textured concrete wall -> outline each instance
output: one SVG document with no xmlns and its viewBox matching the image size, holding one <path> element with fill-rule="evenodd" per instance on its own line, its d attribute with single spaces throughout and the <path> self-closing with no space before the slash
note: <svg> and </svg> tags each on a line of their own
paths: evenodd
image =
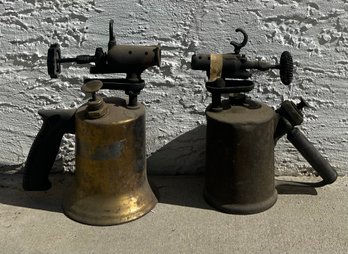
<svg viewBox="0 0 348 254">
<path fill-rule="evenodd" d="M 149 70 L 142 76 L 148 81 L 147 86 L 139 98 L 147 105 L 147 151 L 151 159 L 149 163 L 153 171 L 170 171 L 174 173 L 192 172 L 202 170 L 204 149 L 204 111 L 211 99 L 204 87 L 204 73 L 190 70 L 190 57 L 195 52 L 232 52 L 229 40 L 242 38 L 233 31 L 238 27 L 244 28 L 249 34 L 249 44 L 242 50 L 248 57 L 273 61 L 279 58 L 281 51 L 288 50 L 293 54 L 295 67 L 294 81 L 290 88 L 283 86 L 280 82 L 276 71 L 255 74 L 256 89 L 251 93 L 252 97 L 274 106 L 289 98 L 305 97 L 312 107 L 306 110 L 306 118 L 302 129 L 319 150 L 341 174 L 348 174 L 348 106 L 347 101 L 348 47 L 348 0 L 293 1 L 273 0 L 240 1 L 194 0 L 151 0 L 147 1 L 75 0 L 23 0 L 11 1 L 1 0 L 0 5 L 0 112 L 2 117 L 0 127 L 0 165 L 6 166 L 23 163 L 41 124 L 37 111 L 43 108 L 74 108 L 86 100 L 80 89 L 83 77 L 92 77 L 87 68 L 74 65 L 65 65 L 59 80 L 51 80 L 46 73 L 46 56 L 49 45 L 55 41 L 61 44 L 63 56 L 71 57 L 80 54 L 93 54 L 96 47 L 102 46 L 106 49 L 108 37 L 107 25 L 110 18 L 115 20 L 115 30 L 118 42 L 124 44 L 162 44 L 162 67 Z M 280 142 L 276 149 L 278 174 L 306 173 L 308 166 L 294 148 L 286 142 Z M 74 144 L 72 136 L 66 135 L 63 141 L 60 154 L 65 168 L 72 168 L 73 162 Z M 104 91 L 106 95 L 115 94 L 123 97 L 122 93 Z"/>
</svg>

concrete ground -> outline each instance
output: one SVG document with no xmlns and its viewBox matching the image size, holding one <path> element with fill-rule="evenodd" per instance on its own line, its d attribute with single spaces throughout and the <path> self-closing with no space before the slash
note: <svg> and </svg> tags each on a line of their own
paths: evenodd
<svg viewBox="0 0 348 254">
<path fill-rule="evenodd" d="M 157 253 L 317 253 L 348 253 L 348 177 L 341 177 L 332 185 L 316 189 L 308 188 L 287 188 L 279 189 L 278 201 L 270 210 L 254 215 L 231 215 L 216 211 L 206 204 L 202 196 L 203 177 L 184 176 L 180 177 L 151 177 L 152 181 L 159 187 L 160 201 L 152 211 L 136 221 L 116 226 L 99 227 L 80 224 L 69 219 L 61 211 L 61 200 L 68 181 L 71 176 L 60 174 L 52 174 L 53 188 L 46 192 L 24 192 L 21 188 L 21 174 L 4 174 L 0 175 L 0 253 Z M 312 178 L 297 177 L 291 180 L 304 181 L 317 180 Z"/>
</svg>

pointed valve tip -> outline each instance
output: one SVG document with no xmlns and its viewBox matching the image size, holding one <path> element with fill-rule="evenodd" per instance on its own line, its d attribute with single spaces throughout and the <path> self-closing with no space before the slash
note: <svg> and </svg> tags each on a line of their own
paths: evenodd
<svg viewBox="0 0 348 254">
<path fill-rule="evenodd" d="M 302 97 L 300 97 L 300 101 L 297 105 L 296 103 L 296 107 L 300 110 L 301 110 L 306 107 L 310 107 L 309 103 Z"/>
</svg>

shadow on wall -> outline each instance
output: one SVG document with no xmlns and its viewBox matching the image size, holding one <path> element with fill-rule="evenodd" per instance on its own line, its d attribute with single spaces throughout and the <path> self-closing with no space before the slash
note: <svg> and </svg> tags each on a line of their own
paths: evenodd
<svg viewBox="0 0 348 254">
<path fill-rule="evenodd" d="M 151 155 L 147 160 L 147 171 L 149 175 L 186 175 L 199 174 L 204 172 L 205 160 L 205 139 L 206 127 L 205 125 L 201 125 L 181 135 L 162 147 Z"/>
</svg>

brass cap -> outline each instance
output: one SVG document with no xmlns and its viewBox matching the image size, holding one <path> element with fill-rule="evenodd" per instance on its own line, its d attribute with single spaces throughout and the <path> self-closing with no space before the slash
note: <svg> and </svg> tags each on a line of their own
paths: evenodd
<svg viewBox="0 0 348 254">
<path fill-rule="evenodd" d="M 96 95 L 96 91 L 97 92 L 102 88 L 103 84 L 100 80 L 91 80 L 83 85 L 81 89 L 84 93 L 91 93 L 92 97 L 88 102 L 86 111 L 89 118 L 94 119 L 100 118 L 106 114 L 107 113 L 107 109 L 106 105 L 104 101 L 100 96 Z"/>
</svg>

